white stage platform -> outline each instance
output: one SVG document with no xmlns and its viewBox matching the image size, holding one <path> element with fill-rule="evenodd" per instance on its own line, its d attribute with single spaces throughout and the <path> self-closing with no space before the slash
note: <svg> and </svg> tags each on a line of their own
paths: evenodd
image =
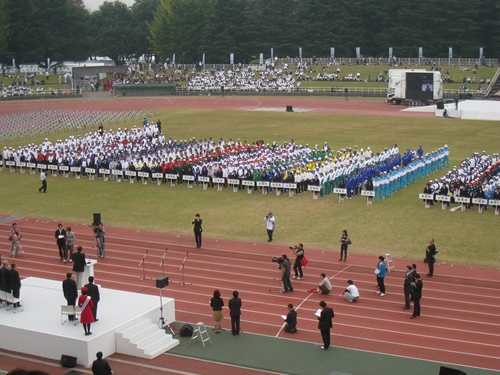
<svg viewBox="0 0 500 375">
<path fill-rule="evenodd" d="M 160 317 L 160 303 L 159 290 L 158 297 L 103 288 L 100 288 L 100 302 L 98 306 L 97 316 L 99 320 L 91 325 L 92 336 L 85 336 L 82 324 L 69 321 L 61 325 L 61 305 L 66 305 L 62 290 L 62 282 L 30 277 L 22 280 L 21 298 L 24 303 L 24 311 L 20 312 L 7 311 L 6 307 L 0 308 L 0 348 L 30 354 L 47 358 L 60 360 L 62 354 L 77 357 L 77 363 L 86 366 L 91 365 L 98 351 L 102 351 L 105 357 L 117 352 L 115 336 L 116 331 L 122 330 L 141 320 L 147 319 L 156 325 Z M 175 321 L 175 305 L 173 299 L 162 297 L 164 317 L 169 323 Z"/>
<path fill-rule="evenodd" d="M 500 121 L 500 101 L 490 100 L 465 100 L 459 102 L 457 111 L 456 108 L 455 103 L 447 103 L 443 106 L 447 111 L 449 117 L 454 118 L 478 120 L 483 120 Z M 438 110 L 436 105 L 428 105 L 430 106 L 412 107 L 407 108 L 402 111 L 435 113 L 435 117 L 443 117 L 443 110 Z"/>
</svg>

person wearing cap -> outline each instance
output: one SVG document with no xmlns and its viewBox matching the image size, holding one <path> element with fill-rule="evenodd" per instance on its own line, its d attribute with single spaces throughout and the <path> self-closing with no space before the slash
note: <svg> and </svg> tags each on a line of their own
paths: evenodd
<svg viewBox="0 0 500 375">
<path fill-rule="evenodd" d="M 354 302 L 358 301 L 360 295 L 358 289 L 354 284 L 352 280 L 348 280 L 347 283 L 348 285 L 344 292 L 341 296 L 344 296 L 348 302 Z"/>
<path fill-rule="evenodd" d="M 92 310 L 94 306 L 92 299 L 88 294 L 88 288 L 84 286 L 81 290 L 81 296 L 79 297 L 78 304 L 81 310 L 80 321 L 83 325 L 86 336 L 91 335 L 90 329 L 91 323 L 95 322 Z"/>
</svg>

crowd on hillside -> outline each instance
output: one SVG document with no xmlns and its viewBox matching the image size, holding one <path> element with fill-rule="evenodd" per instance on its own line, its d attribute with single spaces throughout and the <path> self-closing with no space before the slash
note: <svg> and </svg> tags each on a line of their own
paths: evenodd
<svg viewBox="0 0 500 375">
<path fill-rule="evenodd" d="M 271 90 L 285 90 L 296 89 L 301 86 L 301 82 L 312 81 L 368 81 L 370 78 L 362 78 L 359 72 L 349 72 L 341 75 L 341 66 L 331 62 L 319 68 L 310 66 L 306 63 L 298 61 L 293 65 L 284 62 L 278 63 L 276 59 L 269 59 L 262 70 L 256 70 L 244 67 L 240 64 L 235 64 L 230 68 L 218 70 L 214 69 L 206 70 L 201 62 L 190 71 L 182 69 L 180 65 L 174 66 L 166 64 L 143 63 L 131 64 L 127 67 L 127 72 L 122 76 L 116 77 L 115 84 L 142 84 L 188 82 L 188 90 L 195 91 L 250 90 L 254 91 Z"/>
<path fill-rule="evenodd" d="M 58 141 L 53 144 L 47 139 L 40 145 L 31 144 L 15 149 L 4 147 L 2 158 L 9 161 L 72 167 L 80 167 L 79 175 L 87 176 L 86 168 L 95 169 L 98 176 L 101 169 L 120 171 L 139 171 L 146 172 L 146 179 L 156 180 L 154 173 L 178 175 L 178 183 L 182 183 L 184 174 L 193 176 L 195 183 L 199 183 L 199 177 L 223 178 L 227 188 L 227 179 L 234 179 L 252 181 L 284 182 L 297 184 L 297 193 L 306 191 L 309 185 L 321 186 L 321 195 L 332 193 L 334 188 L 345 188 L 347 197 L 357 196 L 362 188 L 375 191 L 375 201 L 389 196 L 401 188 L 447 165 L 449 149 L 445 147 L 424 155 L 421 146 L 416 150 L 408 150 L 401 155 L 396 144 L 375 153 L 369 148 L 348 147 L 335 151 L 326 144 L 311 146 L 296 144 L 293 140 L 280 144 L 261 141 L 249 142 L 245 140 L 203 139 L 175 140 L 160 133 L 161 123 L 150 123 L 145 119 L 144 126 L 91 133 Z"/>
</svg>

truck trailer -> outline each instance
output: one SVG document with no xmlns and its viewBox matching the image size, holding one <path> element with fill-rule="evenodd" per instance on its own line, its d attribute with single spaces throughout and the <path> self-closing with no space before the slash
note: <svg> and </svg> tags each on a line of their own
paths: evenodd
<svg viewBox="0 0 500 375">
<path fill-rule="evenodd" d="M 437 71 L 428 71 L 424 69 L 391 69 L 389 72 L 387 95 L 387 101 L 393 105 L 398 105 L 404 102 L 418 102 L 423 106 L 427 105 L 442 99 L 443 93 L 443 85 L 441 72 Z"/>
</svg>

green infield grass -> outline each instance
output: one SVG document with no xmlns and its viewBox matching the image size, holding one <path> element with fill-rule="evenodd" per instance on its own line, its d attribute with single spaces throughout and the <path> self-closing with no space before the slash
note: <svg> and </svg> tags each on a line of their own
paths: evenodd
<svg viewBox="0 0 500 375">
<path fill-rule="evenodd" d="M 184 234 L 192 234 L 191 220 L 196 212 L 202 216 L 205 236 L 216 238 L 241 240 L 266 246 L 266 231 L 263 219 L 268 211 L 273 211 L 276 217 L 275 243 L 287 246 L 301 242 L 307 247 L 338 252 L 341 230 L 347 229 L 353 242 L 349 252 L 375 255 L 390 253 L 395 257 L 421 260 L 430 237 L 435 238 L 440 262 L 500 267 L 500 254 L 497 239 L 500 216 L 495 216 L 491 208 L 478 215 L 476 208 L 461 212 L 440 211 L 440 204 L 426 210 L 418 197 L 428 180 L 442 177 L 448 169 L 437 172 L 383 200 L 367 207 L 365 197 L 357 197 L 340 204 L 334 194 L 313 201 L 311 192 L 290 198 L 287 194 L 262 196 L 259 192 L 248 195 L 244 190 L 234 194 L 230 188 L 219 193 L 216 189 L 202 190 L 201 186 L 188 189 L 185 184 L 171 188 L 168 183 L 162 185 L 121 182 L 67 178 L 48 176 L 48 194 L 38 194 L 40 183 L 38 175 L 11 173 L 5 168 L 0 174 L 1 214 L 22 216 L 66 222 L 91 223 L 93 212 L 100 212 L 106 226 Z M 335 150 L 346 147 L 370 148 L 376 152 L 397 143 L 402 154 L 408 148 L 416 148 L 421 144 L 427 153 L 448 143 L 451 152 L 450 157 L 451 168 L 475 151 L 500 152 L 498 122 L 419 118 L 379 117 L 300 113 L 171 109 L 160 109 L 158 117 L 162 119 L 164 134 L 177 140 L 190 138 L 239 139 L 251 142 L 262 139 L 267 143 L 295 140 L 297 144 L 322 145 L 325 141 Z M 42 139 L 28 139 L 7 145 L 15 147 L 28 143 L 40 143 Z M 51 141 L 66 138 L 68 133 L 48 136 Z M 110 128 L 132 127 L 135 123 L 121 124 Z"/>
</svg>

